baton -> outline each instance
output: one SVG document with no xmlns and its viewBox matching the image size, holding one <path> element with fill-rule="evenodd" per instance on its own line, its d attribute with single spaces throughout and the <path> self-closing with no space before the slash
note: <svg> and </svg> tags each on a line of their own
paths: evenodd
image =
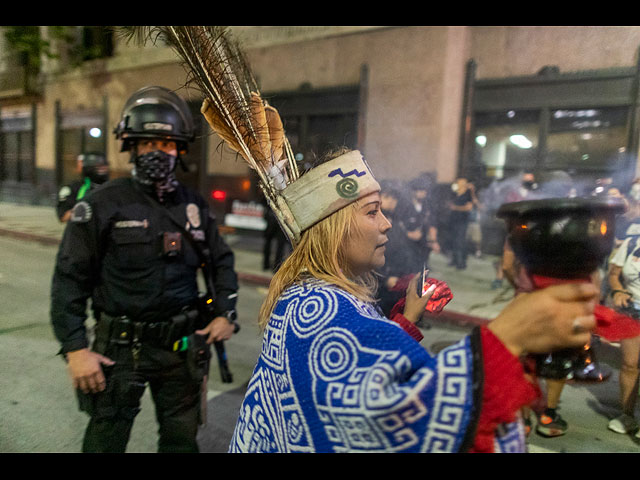
<svg viewBox="0 0 640 480">
<path fill-rule="evenodd" d="M 221 375 L 221 379 L 223 383 L 232 383 L 233 379 L 232 374 L 229 368 L 225 349 L 224 342 L 221 340 L 213 342 L 216 352 Z"/>
</svg>

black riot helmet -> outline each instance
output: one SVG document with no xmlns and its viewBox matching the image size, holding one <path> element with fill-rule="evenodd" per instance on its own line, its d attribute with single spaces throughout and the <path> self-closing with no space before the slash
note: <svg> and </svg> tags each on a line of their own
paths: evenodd
<svg viewBox="0 0 640 480">
<path fill-rule="evenodd" d="M 149 138 L 162 138 L 176 142 L 178 146 L 178 151 L 186 151 L 188 143 L 194 140 L 195 135 L 193 118 L 186 102 L 171 90 L 158 86 L 149 86 L 141 89 L 134 93 L 127 101 L 123 109 L 120 121 L 114 131 L 116 138 L 122 140 L 121 152 L 128 151 L 135 140 Z"/>
<path fill-rule="evenodd" d="M 82 169 L 89 168 L 104 165 L 108 165 L 106 158 L 102 153 L 94 152 L 88 152 L 79 155 L 78 158 L 79 161 L 82 162 Z"/>
<path fill-rule="evenodd" d="M 83 177 L 88 177 L 95 183 L 104 183 L 109 177 L 109 167 L 108 162 L 104 154 L 97 152 L 89 152 L 78 155 L 77 159 L 81 164 Z"/>
</svg>

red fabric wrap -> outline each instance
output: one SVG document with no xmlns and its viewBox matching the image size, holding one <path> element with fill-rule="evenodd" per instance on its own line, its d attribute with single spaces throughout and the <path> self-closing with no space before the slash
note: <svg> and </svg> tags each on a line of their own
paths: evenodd
<svg viewBox="0 0 640 480">
<path fill-rule="evenodd" d="M 522 407 L 530 404 L 541 395 L 538 385 L 528 381 L 524 373 L 523 365 L 488 328 L 483 326 L 481 332 L 484 381 L 484 386 L 482 398 L 482 406 L 473 447 L 469 450 L 473 453 L 490 453 L 494 451 L 494 438 L 496 428 L 499 424 L 513 422 L 516 418 L 517 411 Z"/>
<path fill-rule="evenodd" d="M 427 282 L 430 286 L 434 284 L 437 285 L 427 304 L 425 310 L 430 313 L 440 313 L 446 305 L 450 302 L 453 297 L 453 295 L 448 285 L 444 281 L 440 281 L 434 278 L 428 278 Z M 389 290 L 393 291 L 406 291 L 407 288 L 410 281 L 416 274 L 404 275 L 399 279 L 394 287 Z M 406 300 L 404 296 L 395 304 L 391 311 L 390 316 L 392 317 L 397 313 L 403 312 Z"/>
<path fill-rule="evenodd" d="M 416 326 L 402 315 L 402 313 L 396 313 L 389 318 L 395 322 L 413 338 L 419 342 L 424 338 L 421 332 L 417 326 Z"/>
<path fill-rule="evenodd" d="M 632 338 L 640 335 L 640 322 L 603 305 L 598 304 L 595 308 L 594 315 L 596 318 L 596 326 L 594 333 L 610 341 L 617 341 L 628 338 Z M 558 284 L 577 282 L 590 282 L 590 279 L 560 279 L 536 275 L 531 276 L 534 286 L 539 289 Z"/>
</svg>

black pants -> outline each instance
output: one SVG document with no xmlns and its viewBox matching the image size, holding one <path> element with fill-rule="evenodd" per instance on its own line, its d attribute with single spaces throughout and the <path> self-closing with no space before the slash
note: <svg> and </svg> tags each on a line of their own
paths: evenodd
<svg viewBox="0 0 640 480">
<path fill-rule="evenodd" d="M 95 394 L 86 395 L 79 392 L 80 408 L 88 412 L 91 418 L 85 433 L 82 452 L 93 453 L 102 452 L 121 453 L 125 452 L 135 417 L 140 409 L 140 400 L 148 383 L 156 411 L 156 418 L 159 425 L 158 452 L 199 452 L 196 440 L 200 410 L 200 392 L 201 382 L 192 378 L 187 367 L 183 354 L 143 344 L 135 369 L 130 346 L 110 346 L 104 354 L 116 362 L 115 366 L 106 368 L 107 384 L 105 391 Z"/>
<path fill-rule="evenodd" d="M 467 256 L 467 237 L 468 221 L 461 221 L 452 222 L 451 227 L 452 255 L 451 264 L 460 269 L 466 268 Z"/>
<path fill-rule="evenodd" d="M 263 269 L 267 270 L 271 268 L 276 271 L 284 259 L 285 255 L 285 251 L 288 243 L 287 238 L 280 228 L 276 227 L 278 229 L 265 235 L 263 247 Z M 273 263 L 271 263 L 272 253 L 272 245 L 275 241 L 275 255 Z"/>
</svg>

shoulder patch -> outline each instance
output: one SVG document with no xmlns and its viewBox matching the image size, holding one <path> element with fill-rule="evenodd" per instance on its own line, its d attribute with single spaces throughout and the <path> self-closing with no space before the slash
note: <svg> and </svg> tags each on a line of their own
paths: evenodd
<svg viewBox="0 0 640 480">
<path fill-rule="evenodd" d="M 79 201 L 74 207 L 71 214 L 70 221 L 76 223 L 85 223 L 89 221 L 92 217 L 92 211 L 91 207 L 88 203 L 84 201 Z"/>
<path fill-rule="evenodd" d="M 69 186 L 63 186 L 60 190 L 58 194 L 58 197 L 59 201 L 63 201 L 71 194 L 71 190 Z"/>
</svg>

